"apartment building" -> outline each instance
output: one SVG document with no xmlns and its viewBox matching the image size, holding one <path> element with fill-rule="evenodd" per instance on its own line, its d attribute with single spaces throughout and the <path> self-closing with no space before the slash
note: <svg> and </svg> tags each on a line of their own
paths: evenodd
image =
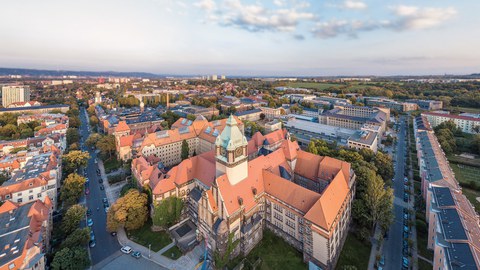
<svg viewBox="0 0 480 270">
<path fill-rule="evenodd" d="M 458 115 L 454 115 L 444 111 L 437 112 L 428 112 L 422 113 L 428 120 L 432 127 L 435 127 L 446 121 L 453 121 L 457 127 L 461 129 L 463 132 L 473 134 L 480 133 L 480 118 L 470 116 Z"/>
<path fill-rule="evenodd" d="M 14 102 L 9 104 L 8 107 L 9 108 L 17 108 L 28 107 L 41 106 L 42 104 L 40 102 L 36 101 L 23 101 L 21 102 Z"/>
<path fill-rule="evenodd" d="M 399 102 L 392 99 L 383 98 L 379 97 L 365 97 L 365 104 L 368 106 L 379 107 L 383 107 L 398 111 L 399 112 L 406 112 L 416 110 L 418 109 L 418 105 L 416 103 L 406 102 Z"/>
<path fill-rule="evenodd" d="M 53 205 L 49 198 L 46 197 L 42 200 L 38 200 L 22 205 L 8 201 L 0 206 L 0 222 L 1 226 L 0 233 L 0 242 L 2 245 L 0 252 L 0 270 L 15 270 L 19 269 L 32 270 L 42 270 L 46 269 L 46 260 L 45 255 L 49 250 L 49 244 L 52 227 L 52 219 Z"/>
<path fill-rule="evenodd" d="M 319 114 L 319 123 L 326 125 L 340 127 L 350 129 L 359 130 L 365 125 L 371 125 L 380 127 L 379 131 L 380 137 L 385 132 L 387 124 L 389 117 L 390 111 L 384 109 L 359 106 L 348 105 L 346 106 L 337 106 L 333 109 Z"/>
<path fill-rule="evenodd" d="M 20 204 L 30 203 L 36 200 L 43 200 L 48 196 L 52 202 L 54 208 L 56 208 L 57 196 L 57 188 L 60 187 L 61 173 L 61 168 L 60 151 L 54 146 L 47 148 L 40 154 L 31 158 L 24 167 L 16 171 L 9 180 L 3 183 L 0 187 L 0 202 L 9 201 Z"/>
<path fill-rule="evenodd" d="M 286 108 L 280 107 L 276 108 L 264 107 L 260 107 L 260 108 L 265 115 L 265 118 L 269 120 L 276 119 L 280 117 L 289 113 L 289 112 Z"/>
<path fill-rule="evenodd" d="M 433 132 L 426 116 L 420 116 L 415 119 L 414 124 L 415 139 L 422 183 L 421 188 L 426 204 L 426 218 L 428 225 L 428 239 L 427 248 L 434 251 L 433 269 L 480 269 L 480 219 L 473 206 L 467 198 L 462 194 L 462 190 L 456 179 L 442 150 Z"/>
<path fill-rule="evenodd" d="M 231 233 L 241 243 L 232 251 L 232 257 L 248 254 L 263 237 L 263 229 L 268 228 L 281 237 L 302 253 L 305 261 L 313 263 L 324 269 L 334 269 L 348 230 L 351 214 L 351 205 L 355 190 L 355 175 L 349 163 L 328 157 L 322 157 L 300 150 L 296 142 L 289 141 L 287 132 L 280 130 L 267 137 L 257 133 L 248 143 L 235 118 L 231 116 L 226 122 L 226 126 L 215 141 L 215 149 L 183 161 L 165 173 L 160 166 L 147 163 L 143 157 L 137 159 L 132 162 L 132 172 L 142 185 L 150 184 L 154 200 L 162 200 L 170 196 L 178 196 L 186 199 L 189 209 L 190 219 L 197 224 L 200 237 L 207 236 L 210 253 L 226 251 L 226 240 Z"/>
<path fill-rule="evenodd" d="M 25 102 L 30 101 L 30 87 L 26 85 L 4 85 L 6 86 L 2 86 L 2 105 L 5 109 L 6 108 L 11 104 L 17 102 Z"/>
<path fill-rule="evenodd" d="M 413 99 L 409 99 L 411 100 L 407 100 L 407 102 L 417 104 L 418 108 L 422 110 L 426 110 L 430 111 L 435 110 L 441 110 L 443 107 L 443 103 L 442 101 L 434 100 L 425 100 Z"/>
<path fill-rule="evenodd" d="M 261 117 L 259 116 L 264 112 L 260 109 L 259 108 L 255 109 L 249 110 L 238 112 L 237 111 L 234 115 L 243 121 L 256 121 L 260 120 Z"/>
<path fill-rule="evenodd" d="M 27 107 L 4 108 L 0 108 L 0 115 L 6 113 L 31 114 L 38 114 L 56 112 L 60 111 L 62 113 L 66 113 L 69 109 L 69 105 L 61 104 L 57 104 L 55 105 L 46 105 Z"/>
</svg>

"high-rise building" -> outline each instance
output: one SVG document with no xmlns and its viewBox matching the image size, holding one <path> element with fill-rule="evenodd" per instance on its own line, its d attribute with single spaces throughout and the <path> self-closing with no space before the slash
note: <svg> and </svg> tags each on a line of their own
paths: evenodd
<svg viewBox="0 0 480 270">
<path fill-rule="evenodd" d="M 29 86 L 21 85 L 10 85 L 6 86 L 2 86 L 2 106 L 5 108 L 12 103 L 17 102 L 23 102 L 30 101 L 30 90 Z"/>
</svg>

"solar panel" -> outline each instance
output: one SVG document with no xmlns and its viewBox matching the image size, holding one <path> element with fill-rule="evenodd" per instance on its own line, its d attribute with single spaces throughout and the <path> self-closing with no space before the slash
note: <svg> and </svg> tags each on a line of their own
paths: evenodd
<svg viewBox="0 0 480 270">
<path fill-rule="evenodd" d="M 215 136 L 215 137 L 219 135 L 219 131 L 216 129 L 214 130 L 212 135 Z"/>
<path fill-rule="evenodd" d="M 187 119 L 183 118 L 185 119 L 182 119 L 181 124 L 184 125 L 186 123 Z"/>
<path fill-rule="evenodd" d="M 211 128 L 209 125 L 205 131 L 206 134 L 209 134 L 211 132 Z"/>
<path fill-rule="evenodd" d="M 181 127 L 180 129 L 179 127 L 179 132 L 180 134 L 184 134 L 189 133 L 190 129 L 189 131 L 189 127 Z"/>
<path fill-rule="evenodd" d="M 189 127 L 192 123 L 192 121 L 190 119 L 187 124 Z"/>
</svg>

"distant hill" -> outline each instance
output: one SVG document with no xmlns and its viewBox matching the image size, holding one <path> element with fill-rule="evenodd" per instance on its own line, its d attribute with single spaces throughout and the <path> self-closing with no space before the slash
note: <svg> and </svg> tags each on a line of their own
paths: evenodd
<svg viewBox="0 0 480 270">
<path fill-rule="evenodd" d="M 163 78 L 167 75 L 160 75 L 151 73 L 141 72 L 126 72 L 104 71 L 97 71 L 99 72 L 91 71 L 80 71 L 58 70 L 44 70 L 34 69 L 12 68 L 0 68 L 0 76 L 10 75 L 35 76 L 37 77 L 40 76 L 59 77 L 73 75 L 79 76 L 102 77 L 131 77 L 154 78 Z"/>
</svg>

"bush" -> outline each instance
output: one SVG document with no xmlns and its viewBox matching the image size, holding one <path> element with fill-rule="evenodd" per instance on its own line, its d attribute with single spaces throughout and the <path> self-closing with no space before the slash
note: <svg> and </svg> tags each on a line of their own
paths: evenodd
<svg viewBox="0 0 480 270">
<path fill-rule="evenodd" d="M 125 180 L 122 174 L 117 174 L 115 175 L 111 175 L 107 177 L 108 179 L 109 184 L 112 184 L 120 182 Z"/>
</svg>

